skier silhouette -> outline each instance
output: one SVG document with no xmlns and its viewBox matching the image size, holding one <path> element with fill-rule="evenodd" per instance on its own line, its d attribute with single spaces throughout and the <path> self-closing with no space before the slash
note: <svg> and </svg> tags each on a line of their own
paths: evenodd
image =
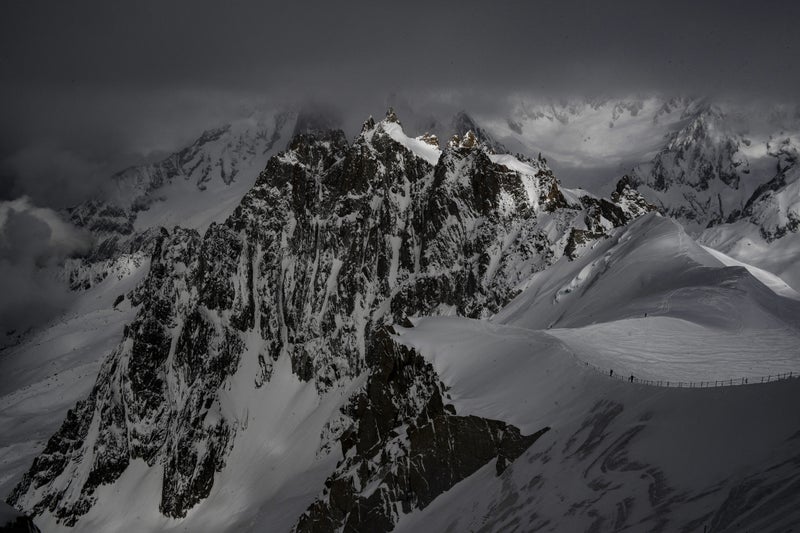
<svg viewBox="0 0 800 533">
<path fill-rule="evenodd" d="M 611 378 L 612 376 L 613 378 L 613 369 L 611 369 L 609 374 Z"/>
<path fill-rule="evenodd" d="M 631 373 L 630 380 L 630 382 L 633 383 L 634 381 L 634 377 Z"/>
</svg>

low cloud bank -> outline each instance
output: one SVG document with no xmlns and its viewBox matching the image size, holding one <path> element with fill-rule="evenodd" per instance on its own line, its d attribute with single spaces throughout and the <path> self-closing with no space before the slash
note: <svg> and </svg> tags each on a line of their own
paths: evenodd
<svg viewBox="0 0 800 533">
<path fill-rule="evenodd" d="M 27 197 L 0 203 L 0 293 L 2 297 L 0 308 L 0 348 L 13 344 L 29 330 L 45 323 L 66 310 L 73 297 L 63 281 L 57 279 L 55 267 L 68 258 L 87 252 L 91 244 L 89 236 L 65 221 L 52 209 L 36 207 Z"/>
</svg>

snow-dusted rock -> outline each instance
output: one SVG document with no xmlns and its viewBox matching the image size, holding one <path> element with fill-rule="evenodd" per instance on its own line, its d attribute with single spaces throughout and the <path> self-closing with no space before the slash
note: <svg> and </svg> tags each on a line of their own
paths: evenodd
<svg viewBox="0 0 800 533">
<path fill-rule="evenodd" d="M 443 149 L 405 134 L 393 111 L 380 123 L 368 120 L 351 146 L 339 130 L 296 134 L 287 150 L 271 158 L 253 186 L 223 223 L 212 221 L 202 236 L 194 229 L 157 230 L 147 241 L 153 249 L 149 276 L 130 297 L 138 312 L 118 347 L 106 359 L 90 396 L 73 409 L 11 497 L 25 509 L 47 514 L 64 525 L 74 525 L 95 506 L 101 486 L 117 483 L 132 468 L 161 469 L 159 513 L 172 518 L 184 517 L 209 496 L 233 449 L 251 450 L 253 436 L 245 429 L 262 406 L 257 399 L 272 387 L 274 370 L 287 362 L 298 380 L 312 383 L 319 396 L 345 386 L 369 372 L 377 335 L 384 327 L 422 314 L 457 314 L 473 317 L 488 317 L 516 295 L 521 282 L 565 255 L 576 258 L 595 241 L 647 208 L 630 189 L 620 188 L 615 202 L 563 191 L 544 160 L 493 154 L 469 132 Z M 438 447 L 448 442 L 431 441 L 431 453 L 451 481 L 435 485 L 440 492 L 499 453 L 511 461 L 524 437 L 501 423 L 448 417 L 438 411 L 433 424 L 464 432 L 464 439 L 487 438 L 468 468 L 454 467 Z M 357 412 L 350 412 L 353 427 L 363 427 Z M 430 501 L 436 493 L 418 497 L 418 506 Z M 571 246 L 576 231 L 582 231 L 580 246 Z"/>
</svg>

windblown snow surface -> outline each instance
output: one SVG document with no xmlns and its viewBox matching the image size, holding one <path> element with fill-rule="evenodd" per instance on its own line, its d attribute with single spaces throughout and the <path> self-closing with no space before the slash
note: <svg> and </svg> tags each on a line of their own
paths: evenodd
<svg viewBox="0 0 800 533">
<path fill-rule="evenodd" d="M 423 319 L 400 333 L 400 341 L 421 351 L 442 378 L 457 412 L 502 420 L 529 434 L 547 426 L 552 428 L 498 478 L 491 463 L 436 499 L 429 507 L 402 518 L 398 531 L 704 531 L 786 531 L 800 523 L 800 420 L 800 380 L 715 388 L 665 388 L 612 379 L 585 363 L 655 380 L 694 381 L 749 377 L 800 370 L 799 302 L 796 294 L 780 286 L 777 293 L 743 267 L 730 266 L 689 239 L 678 224 L 655 215 L 644 216 L 597 246 L 577 262 L 558 264 L 530 280 L 525 291 L 490 322 L 447 317 Z"/>
</svg>

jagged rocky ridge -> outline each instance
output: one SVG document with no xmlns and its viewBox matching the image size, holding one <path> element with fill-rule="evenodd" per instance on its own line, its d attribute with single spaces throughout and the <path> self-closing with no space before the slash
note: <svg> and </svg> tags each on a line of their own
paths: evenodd
<svg viewBox="0 0 800 533">
<path fill-rule="evenodd" d="M 636 167 L 631 174 L 631 180 L 664 214 L 680 221 L 696 232 L 712 226 L 744 220 L 755 224 L 766 241 L 770 242 L 792 232 L 797 232 L 800 225 L 800 205 L 796 200 L 800 192 L 798 188 L 797 151 L 796 142 L 783 132 L 773 135 L 761 144 L 735 129 L 731 124 L 733 120 L 725 111 L 711 104 L 700 104 L 686 108 L 684 115 L 685 125 L 670 136 L 667 143 L 650 162 Z"/>
<path fill-rule="evenodd" d="M 338 438 L 344 457 L 333 474 L 326 481 L 322 494 L 300 518 L 294 530 L 300 532 L 355 531 L 391 531 L 399 518 L 398 505 L 404 514 L 425 507 L 435 498 L 494 458 L 497 475 L 502 474 L 509 463 L 513 461 L 550 428 L 545 428 L 529 436 L 522 436 L 518 429 L 502 422 L 473 416 L 457 416 L 453 406 L 445 403 L 448 394 L 429 363 L 415 351 L 394 342 L 388 329 L 376 333 L 369 353 L 370 377 L 362 391 L 353 397 L 345 412 L 354 423 Z"/>
<path fill-rule="evenodd" d="M 87 257 L 68 261 L 64 274 L 72 290 L 85 290 L 113 274 L 123 275 L 151 255 L 160 225 L 168 225 L 177 218 L 182 226 L 204 229 L 208 219 L 214 220 L 220 216 L 196 216 L 199 211 L 233 195 L 237 202 L 253 184 L 253 178 L 264 166 L 269 157 L 285 146 L 294 129 L 314 127 L 320 120 L 302 110 L 258 114 L 204 132 L 190 145 L 154 163 L 130 167 L 111 176 L 108 187 L 95 198 L 68 209 L 65 215 L 73 224 L 86 230 L 96 241 Z M 176 216 L 168 216 L 171 211 L 178 211 Z M 222 209 L 222 220 L 228 216 Z"/>
<path fill-rule="evenodd" d="M 685 125 L 670 136 L 666 145 L 658 152 L 650 163 L 636 167 L 633 174 L 637 182 L 653 191 L 645 195 L 655 200 L 664 214 L 680 220 L 689 221 L 703 227 L 724 222 L 733 210 L 741 209 L 744 199 L 739 192 L 743 176 L 750 173 L 748 160 L 740 150 L 741 144 L 747 141 L 727 127 L 724 114 L 720 109 L 710 105 L 702 105 L 697 109 L 690 107 L 685 113 Z"/>
<path fill-rule="evenodd" d="M 501 143 L 495 139 L 493 135 L 478 125 L 472 117 L 462 110 L 454 116 L 451 126 L 452 133 L 461 137 L 465 136 L 468 132 L 472 132 L 475 136 L 480 144 L 488 151 L 498 154 L 508 153 L 507 148 Z"/>
<path fill-rule="evenodd" d="M 776 159 L 776 175 L 767 182 L 760 185 L 749 198 L 741 212 L 732 214 L 728 222 L 735 222 L 737 215 L 757 225 L 762 237 L 769 242 L 779 239 L 789 233 L 797 233 L 800 229 L 800 172 L 798 148 L 788 137 L 768 145 L 768 154 Z"/>
<path fill-rule="evenodd" d="M 650 208 L 627 183 L 621 183 L 612 202 L 563 190 L 543 161 L 489 153 L 471 132 L 453 139 L 441 152 L 430 137 L 408 138 L 392 112 L 379 124 L 369 119 L 351 146 L 341 131 L 297 135 L 286 151 L 271 159 L 255 184 L 224 224 L 212 223 L 203 236 L 193 229 L 158 230 L 153 236 L 150 274 L 130 298 L 139 310 L 116 350 L 105 361 L 90 396 L 73 409 L 11 496 L 13 502 L 34 513 L 51 512 L 65 525 L 73 525 L 93 506 L 97 486 L 114 482 L 135 458 L 164 468 L 160 512 L 178 518 L 207 496 L 235 441 L 239 427 L 226 413 L 223 390 L 239 370 L 242 357 L 257 357 L 259 371 L 249 379 L 253 387 L 269 387 L 273 364 L 282 356 L 290 357 L 293 372 L 322 391 L 369 371 L 378 331 L 409 316 L 446 313 L 475 317 L 489 316 L 516 295 L 518 283 L 567 254 L 577 257 L 585 245 Z M 441 424 L 465 435 L 489 435 L 499 431 L 506 437 L 489 438 L 472 464 L 500 455 L 511 461 L 527 438 L 501 423 L 456 417 L 423 395 L 401 414 L 420 436 L 430 424 Z M 473 467 L 441 464 L 448 480 L 435 485 L 443 490 Z M 423 505 L 436 494 L 415 493 L 408 505 Z M 352 431 L 362 431 L 360 416 L 370 410 L 355 408 Z M 391 444 L 384 433 L 365 455 Z M 402 488 L 383 479 L 390 495 Z M 331 478 L 356 482 L 342 471 Z M 441 456 L 434 441 L 431 457 Z M 371 369 L 379 377 L 380 365 Z"/>
</svg>

